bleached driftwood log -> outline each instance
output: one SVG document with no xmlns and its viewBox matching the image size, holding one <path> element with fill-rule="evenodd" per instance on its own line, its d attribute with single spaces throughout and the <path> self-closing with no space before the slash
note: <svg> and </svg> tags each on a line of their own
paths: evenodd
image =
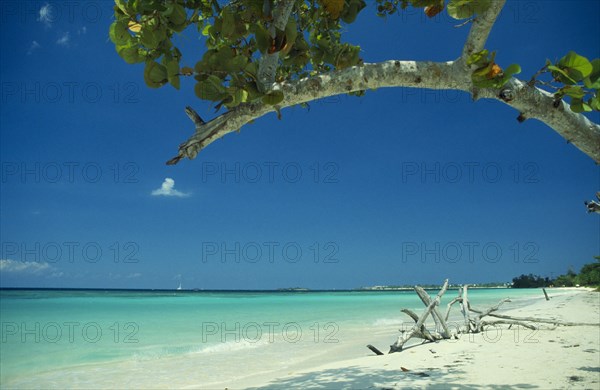
<svg viewBox="0 0 600 390">
<path fill-rule="evenodd" d="M 457 302 L 461 302 L 462 304 L 462 288 L 463 287 L 459 288 L 458 296 L 448 303 L 446 312 L 445 316 L 445 320 L 447 323 L 449 316 L 452 306 Z"/>
<path fill-rule="evenodd" d="M 433 316 L 436 327 L 436 331 L 441 330 L 441 334 L 442 338 L 450 338 L 450 333 L 447 325 L 445 320 L 442 316 L 439 310 L 436 305 L 434 305 L 432 311 Z M 423 288 L 419 286 L 415 286 L 415 290 L 417 294 L 424 304 L 428 307 L 431 303 L 431 298 Z"/>
<path fill-rule="evenodd" d="M 469 307 L 470 307 L 468 299 L 468 285 L 464 285 L 462 289 L 461 311 L 463 315 L 467 332 L 473 331 L 472 324 L 469 313 Z"/>
<path fill-rule="evenodd" d="M 448 280 L 446 279 L 440 291 L 434 300 L 431 300 L 424 314 L 420 317 L 411 330 L 400 335 L 395 343 L 390 346 L 390 353 L 401 351 L 404 344 L 417 333 L 421 333 L 421 328 L 429 315 L 437 305 L 439 305 L 442 296 L 448 288 Z"/>
</svg>

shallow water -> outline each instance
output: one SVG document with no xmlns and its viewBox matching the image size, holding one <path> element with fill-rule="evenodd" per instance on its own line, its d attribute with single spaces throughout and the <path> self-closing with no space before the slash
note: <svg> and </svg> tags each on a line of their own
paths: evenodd
<svg viewBox="0 0 600 390">
<path fill-rule="evenodd" d="M 26 290 L 0 290 L 1 345 L 0 352 L 0 383 L 2 388 L 75 388 L 135 386 L 148 388 L 167 387 L 206 386 L 228 379 L 239 379 L 259 372 L 280 370 L 299 365 L 307 365 L 361 356 L 368 352 L 364 344 L 378 340 L 391 344 L 398 335 L 399 328 L 412 326 L 412 321 L 399 311 L 404 308 L 420 311 L 424 306 L 413 291 L 349 292 L 238 292 Z M 540 289 L 473 289 L 468 293 L 474 307 L 487 307 L 506 297 L 513 299 L 506 308 L 514 308 L 544 297 Z M 447 292 L 442 303 L 443 308 L 457 293 L 451 290 Z M 459 310 L 456 306 L 450 319 L 459 318 Z"/>
</svg>

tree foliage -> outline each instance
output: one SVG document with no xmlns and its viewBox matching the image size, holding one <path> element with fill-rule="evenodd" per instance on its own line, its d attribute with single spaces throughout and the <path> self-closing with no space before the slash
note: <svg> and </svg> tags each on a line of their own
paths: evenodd
<svg viewBox="0 0 600 390">
<path fill-rule="evenodd" d="M 552 286 L 559 287 L 588 286 L 594 287 L 595 286 L 600 287 L 600 256 L 595 256 L 596 262 L 585 264 L 581 269 L 580 273 L 578 274 L 570 268 L 566 274 L 559 276 L 553 280 L 530 274 L 528 275 L 523 274 L 518 277 L 513 278 L 513 288 L 521 288 L 544 287 Z"/>
<path fill-rule="evenodd" d="M 523 274 L 519 276 L 514 278 L 513 279 L 513 283 L 512 288 L 528 288 L 547 287 L 551 285 L 552 281 L 548 277 L 544 278 L 543 277 L 531 274 L 527 275 Z"/>
<path fill-rule="evenodd" d="M 556 286 L 563 287 L 569 287 L 577 285 L 584 286 L 600 286 L 600 256 L 595 256 L 597 262 L 585 264 L 581 269 L 580 273 L 576 274 L 573 270 L 569 269 L 567 274 L 557 277 L 553 284 Z"/>
<path fill-rule="evenodd" d="M 241 104 L 261 100 L 265 103 L 275 105 L 283 99 L 283 92 L 262 85 L 259 81 L 260 60 L 268 55 L 277 55 L 277 67 L 274 82 L 287 81 L 362 64 L 359 46 L 343 41 L 342 33 L 368 4 L 365 0 L 234 0 L 226 2 L 215 0 L 115 0 L 114 14 L 115 20 L 110 27 L 109 34 L 118 54 L 129 64 L 145 62 L 144 79 L 149 88 L 158 88 L 168 84 L 179 89 L 181 76 L 193 77 L 195 81 L 195 92 L 199 99 L 217 102 L 217 108 L 224 106 L 230 109 Z M 572 109 L 577 112 L 600 110 L 600 103 L 597 92 L 600 85 L 600 59 L 590 60 L 571 51 L 556 62 L 548 60 L 544 67 L 531 79 L 531 83 L 552 89 L 557 102 L 566 97 L 570 97 Z M 469 19 L 483 12 L 490 6 L 491 0 L 376 0 L 374 4 L 377 14 L 384 18 L 410 7 L 421 8 L 429 18 L 446 10 L 450 16 L 458 20 Z M 520 65 L 514 64 L 502 69 L 495 61 L 495 52 L 484 50 L 472 55 L 468 60 L 473 69 L 472 80 L 475 86 L 483 88 L 503 86 L 514 74 L 520 73 Z M 182 66 L 182 52 L 174 45 L 173 37 L 189 28 L 195 29 L 203 38 L 204 49 L 193 68 Z M 291 15 L 277 28 L 277 8 L 287 1 L 293 2 Z M 542 74 L 550 75 L 549 82 L 539 79 Z"/>
</svg>

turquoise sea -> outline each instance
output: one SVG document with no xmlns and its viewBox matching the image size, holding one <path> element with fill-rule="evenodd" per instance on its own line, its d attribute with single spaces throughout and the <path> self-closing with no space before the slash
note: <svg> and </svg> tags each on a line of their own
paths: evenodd
<svg viewBox="0 0 600 390">
<path fill-rule="evenodd" d="M 266 371 L 278 371 L 367 355 L 366 344 L 373 344 L 384 351 L 397 337 L 399 328 L 412 326 L 412 321 L 399 311 L 406 307 L 420 312 L 424 306 L 413 291 L 289 292 L 257 292 L 44 290 L 0 290 L 1 343 L 0 348 L 0 388 L 160 388 L 211 387 Z M 486 307 L 508 297 L 513 300 L 505 308 L 514 308 L 544 297 L 540 289 L 472 289 L 469 294 L 474 307 Z M 456 295 L 456 291 L 449 290 L 444 297 L 443 306 Z M 451 317 L 458 320 L 459 310 L 456 306 Z"/>
</svg>

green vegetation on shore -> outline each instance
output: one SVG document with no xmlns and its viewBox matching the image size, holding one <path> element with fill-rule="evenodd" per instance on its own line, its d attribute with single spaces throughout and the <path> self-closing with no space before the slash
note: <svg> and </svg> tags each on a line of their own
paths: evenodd
<svg viewBox="0 0 600 390">
<path fill-rule="evenodd" d="M 570 268 L 567 273 L 559 276 L 553 280 L 547 277 L 543 278 L 539 276 L 530 274 L 528 275 L 523 274 L 517 277 L 513 278 L 513 288 L 524 288 L 547 287 L 566 287 L 581 286 L 598 287 L 600 290 L 600 256 L 595 256 L 596 262 L 585 264 L 578 275 Z"/>
</svg>

